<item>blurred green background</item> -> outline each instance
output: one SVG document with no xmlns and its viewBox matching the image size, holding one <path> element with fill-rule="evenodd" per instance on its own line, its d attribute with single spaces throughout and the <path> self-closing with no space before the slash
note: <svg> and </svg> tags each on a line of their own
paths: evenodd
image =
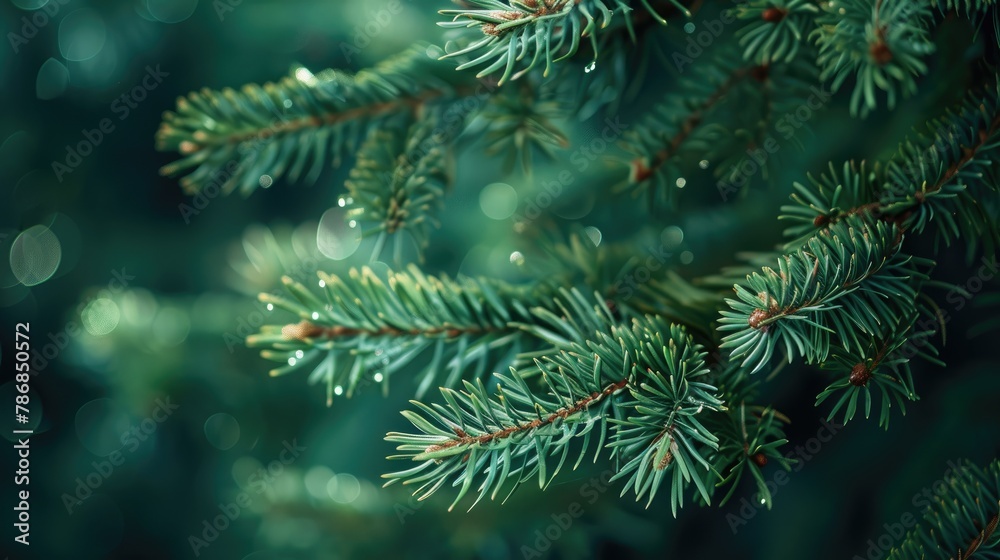
<svg viewBox="0 0 1000 560">
<path fill-rule="evenodd" d="M 588 482 L 607 466 L 602 463 L 563 475 L 544 493 L 527 484 L 505 504 L 481 503 L 471 512 L 447 512 L 447 490 L 418 505 L 400 487 L 381 488 L 380 474 L 394 469 L 383 434 L 408 426 L 400 413 L 413 390 L 399 379 L 385 391 L 371 385 L 354 398 L 326 407 L 324 390 L 297 376 L 267 378 L 268 365 L 241 342 L 270 313 L 253 299 L 257 292 L 278 290 L 281 272 L 311 281 L 313 270 L 344 271 L 367 260 L 368 240 L 349 257 L 334 261 L 316 247 L 329 239 L 347 168 L 329 170 L 314 186 L 277 184 L 250 197 L 216 197 L 196 214 L 185 216 L 179 205 L 193 203 L 157 169 L 175 158 L 153 150 L 153 137 L 162 113 L 187 91 L 278 79 L 294 66 L 359 70 L 419 40 L 441 43 L 435 10 L 447 7 L 445 0 L 405 1 L 360 50 L 355 35 L 389 6 L 382 0 L 2 0 L 4 45 L 0 49 L 0 246 L 1 409 L 13 407 L 13 325 L 30 320 L 34 355 L 31 399 L 30 548 L 13 543 L 14 450 L 3 450 L 2 551 L 11 558 L 195 558 L 251 560 L 361 558 L 851 558 L 906 512 L 917 513 L 912 496 L 944 475 L 947 461 L 965 457 L 983 463 L 1000 454 L 1000 387 L 995 330 L 970 338 L 970 330 L 993 314 L 982 295 L 951 315 L 944 354 L 947 369 L 919 363 L 914 372 L 922 398 L 884 432 L 873 422 L 855 421 L 828 442 L 777 490 L 772 511 L 751 509 L 738 499 L 720 508 L 686 507 L 674 520 L 664 499 L 646 509 Z M 781 238 L 774 217 L 794 181 L 821 170 L 829 159 L 887 155 L 910 127 L 957 98 L 968 71 L 949 39 L 969 32 L 954 21 L 940 30 L 941 53 L 920 93 L 895 112 L 860 123 L 850 120 L 842 94 L 782 151 L 782 166 L 766 185 L 758 176 L 750 196 L 722 204 L 709 173 L 688 179 L 680 211 L 654 220 L 633 198 L 610 195 L 610 186 L 623 179 L 623 167 L 602 157 L 544 217 L 561 228 L 593 226 L 608 242 L 680 227 L 671 267 L 685 275 L 706 274 L 733 263 L 737 251 L 767 249 Z M 442 229 L 433 234 L 425 270 L 523 279 L 527 274 L 510 255 L 533 244 L 505 220 L 484 215 L 480 192 L 491 182 L 512 184 L 522 206 L 568 163 L 540 161 L 532 177 L 507 172 L 475 147 L 463 151 Z M 770 399 L 793 420 L 788 433 L 794 447 L 818 435 L 823 414 L 812 402 L 827 380 L 813 370 L 790 367 L 767 385 Z M 960 250 L 941 253 L 936 277 L 964 284 L 971 277 Z M 53 169 L 53 162 L 69 164 L 68 147 L 96 137 L 105 118 L 113 125 L 74 167 Z M 604 127 L 600 118 L 565 124 L 575 145 L 582 145 Z M 649 75 L 642 96 L 654 100 L 668 88 L 669 72 Z M 131 105 L 120 98 L 147 80 L 151 68 L 163 79 Z M 559 525 L 575 502 L 584 514 L 565 529 Z M 621 120 L 636 123 L 643 115 L 625 108 Z M 11 441 L 12 416 L 4 412 L 4 437 Z M 224 530 L 205 529 L 228 512 Z M 930 255 L 926 240 L 914 240 L 916 252 Z M 742 508 L 756 515 L 734 526 Z M 753 498 L 749 483 L 740 497 Z"/>
</svg>

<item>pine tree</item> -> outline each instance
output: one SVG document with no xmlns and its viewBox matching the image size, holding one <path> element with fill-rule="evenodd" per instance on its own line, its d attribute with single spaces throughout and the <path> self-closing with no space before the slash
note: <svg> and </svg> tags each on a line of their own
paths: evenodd
<svg viewBox="0 0 1000 560">
<path fill-rule="evenodd" d="M 353 226 L 370 236 L 371 261 L 390 260 L 383 251 L 392 242 L 394 271 L 373 265 L 335 276 L 320 270 L 311 286 L 285 277 L 287 295 L 262 294 L 261 301 L 290 314 L 246 341 L 278 365 L 270 375 L 302 374 L 325 385 L 328 403 L 373 382 L 415 395 L 400 431 L 387 434 L 403 466 L 385 476 L 388 484 L 413 485 L 420 500 L 445 490 L 462 508 L 509 495 L 524 482 L 545 487 L 586 460 L 610 463 L 623 495 L 648 502 L 668 495 L 675 516 L 687 497 L 703 504 L 724 504 L 752 479 L 764 503 L 772 503 L 763 469 L 789 469 L 784 428 L 790 419 L 770 404 L 764 382 L 797 361 L 833 379 L 814 399 L 826 416 L 844 423 L 876 415 L 883 429 L 917 400 L 920 382 L 910 369 L 916 359 L 937 365 L 944 321 L 938 302 L 942 289 L 963 290 L 935 279 L 935 255 L 962 250 L 968 263 L 996 255 L 1000 148 L 1000 91 L 996 71 L 1000 27 L 994 0 L 751 0 L 744 2 L 588 0 L 469 0 L 441 12 L 443 32 L 418 45 L 358 73 L 297 69 L 276 83 L 189 94 L 164 116 L 157 147 L 182 156 L 161 172 L 179 176 L 188 194 L 213 189 L 247 195 L 275 180 L 316 182 L 328 166 L 353 165 L 343 186 L 332 187 Z M 421 264 L 455 192 L 471 188 L 456 181 L 455 163 L 470 144 L 506 161 L 510 173 L 532 174 L 534 155 L 559 161 L 578 140 L 570 132 L 573 121 L 607 122 L 627 108 L 643 118 L 619 137 L 614 174 L 588 176 L 580 190 L 631 208 L 653 227 L 714 198 L 741 204 L 755 183 L 774 182 L 791 147 L 778 152 L 772 130 L 804 124 L 786 118 L 824 96 L 845 99 L 857 132 L 932 86 L 928 78 L 943 56 L 936 32 L 957 18 L 970 29 L 961 48 L 972 59 L 963 99 L 949 97 L 890 154 L 872 153 L 864 160 L 837 160 L 784 188 L 791 201 L 773 212 L 786 223 L 784 244 L 733 262 L 732 267 L 697 277 L 642 266 L 644 237 L 602 242 L 591 229 L 556 229 L 545 219 L 513 221 L 528 251 L 544 260 L 524 282 L 427 270 Z M 1000 549 L 998 467 L 995 461 L 983 469 L 966 463 L 947 480 L 950 496 L 929 506 L 923 524 L 892 551 L 892 558 L 995 557 Z M 654 72 L 672 72 L 667 88 L 651 90 L 644 78 Z M 933 239 L 934 255 L 923 255 L 913 248 L 917 239 Z"/>
</svg>

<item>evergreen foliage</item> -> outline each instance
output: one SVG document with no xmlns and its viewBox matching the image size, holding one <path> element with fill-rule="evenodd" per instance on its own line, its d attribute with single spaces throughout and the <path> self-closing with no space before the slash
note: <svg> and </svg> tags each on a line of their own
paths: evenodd
<svg viewBox="0 0 1000 560">
<path fill-rule="evenodd" d="M 376 376 L 387 384 L 391 376 L 426 351 L 433 350 L 433 358 L 419 369 L 416 393 L 421 396 L 436 380 L 453 387 L 464 377 L 474 378 L 510 363 L 523 349 L 526 337 L 516 323 L 530 320 L 528 306 L 545 303 L 544 295 L 531 290 L 485 280 L 425 276 L 412 265 L 407 272 L 389 273 L 384 280 L 369 268 L 352 269 L 346 278 L 321 273 L 319 284 L 324 294 L 322 300 L 309 288 L 287 277 L 282 280 L 294 300 L 261 293 L 260 301 L 292 313 L 299 322 L 264 327 L 260 334 L 247 338 L 248 345 L 266 347 L 262 354 L 265 358 L 284 364 L 270 372 L 272 376 L 288 374 L 318 363 L 309 375 L 310 382 L 326 382 L 328 402 L 344 391 L 349 397 L 360 383 Z M 449 371 L 446 380 L 439 381 L 443 369 Z"/>
<path fill-rule="evenodd" d="M 382 277 L 366 267 L 340 276 L 319 273 L 322 295 L 287 278 L 288 299 L 264 294 L 261 300 L 292 313 L 293 320 L 266 326 L 247 342 L 281 365 L 271 375 L 311 369 L 308 380 L 326 383 L 328 397 L 356 392 L 368 378 L 387 386 L 390 376 L 414 377 L 414 409 L 402 412 L 415 431 L 388 433 L 406 467 L 384 477 L 414 487 L 422 500 L 448 485 L 456 488 L 452 508 L 468 496 L 504 498 L 525 482 L 547 487 L 563 469 L 577 469 L 587 457 L 609 461 L 625 493 L 649 503 L 666 492 L 675 516 L 686 495 L 710 505 L 716 488 L 728 486 L 723 502 L 741 491 L 740 480 L 750 477 L 767 506 L 772 502 L 762 469 L 791 467 L 782 450 L 786 418 L 759 395 L 763 378 L 799 358 L 833 378 L 814 402 L 845 422 L 878 409 L 879 425 L 888 429 L 892 410 L 918 400 L 913 358 L 939 365 L 936 346 L 934 261 L 911 249 L 911 237 L 933 236 L 937 253 L 962 249 L 969 260 L 997 249 L 1000 102 L 995 73 L 987 67 L 974 75 L 982 78 L 955 108 L 924 124 L 888 158 L 829 163 L 825 172 L 795 183 L 779 217 L 787 222 L 786 243 L 715 274 L 691 279 L 665 267 L 626 296 L 619 280 L 638 271 L 639 243 L 602 244 L 581 233 L 532 236 L 532 243 L 555 264 L 523 285 L 502 280 L 426 274 L 413 264 Z M 446 49 L 421 45 L 354 76 L 335 70 L 312 75 L 301 69 L 277 84 L 191 94 L 166 116 L 157 138 L 161 149 L 179 151 L 183 159 L 163 169 L 169 174 L 191 171 L 181 182 L 191 193 L 205 188 L 235 161 L 220 188 L 250 194 L 262 177 L 316 180 L 326 165 L 354 152 L 357 160 L 345 184 L 349 215 L 377 239 L 372 260 L 379 260 L 387 237 L 407 231 L 421 250 L 431 245 L 433 226 L 446 217 L 444 197 L 454 179 L 449 160 L 456 146 L 481 135 L 490 150 L 529 166 L 533 152 L 556 157 L 570 142 L 564 122 L 608 107 L 607 89 L 632 87 L 622 61 L 648 47 L 638 26 L 687 18 L 701 8 L 702 2 L 473 0 L 441 13 L 449 17 Z M 765 146 L 775 118 L 793 113 L 817 87 L 850 88 L 845 114 L 864 119 L 917 93 L 937 51 L 933 35 L 943 19 L 957 15 L 979 24 L 997 11 L 994 1 L 908 0 L 752 0 L 724 13 L 739 24 L 723 31 L 695 72 L 678 78 L 671 90 L 646 96 L 642 121 L 621 139 L 629 170 L 619 173 L 617 190 L 597 179 L 586 185 L 604 197 L 616 190 L 647 194 L 643 209 L 651 219 L 684 205 L 686 175 L 713 162 L 715 176 L 731 181 L 744 154 Z M 966 467 L 948 481 L 954 499 L 934 505 L 925 528 L 909 537 L 895 555 L 920 559 L 936 548 L 989 558 L 997 550 L 997 463 L 986 470 Z M 581 69 L 588 83 L 561 70 L 587 40 L 597 60 Z M 539 224 L 516 225 L 537 234 Z M 560 86 L 575 90 L 570 103 Z"/>
<path fill-rule="evenodd" d="M 387 130 L 373 129 L 358 151 L 357 162 L 345 184 L 350 195 L 344 203 L 349 207 L 348 216 L 370 227 L 362 227 L 365 236 L 378 235 L 378 241 L 371 260 L 379 259 L 386 239 L 406 232 L 411 235 L 419 250 L 427 247 L 429 231 L 437 222 L 435 215 L 442 205 L 442 198 L 451 181 L 448 157 L 432 137 L 435 120 L 426 118 L 408 127 L 392 127 Z M 397 238 L 395 247 L 400 248 L 401 244 Z"/>
<path fill-rule="evenodd" d="M 418 45 L 355 75 L 330 69 L 315 75 L 301 66 L 283 80 L 261 86 L 250 84 L 238 91 L 230 89 L 219 91 L 203 90 L 178 99 L 176 111 L 166 113 L 157 137 L 157 148 L 179 152 L 184 158 L 160 170 L 165 176 L 189 172 L 182 180 L 185 190 L 193 194 L 211 184 L 227 193 L 237 189 L 246 196 L 261 185 L 260 177 L 266 175 L 276 180 L 286 175 L 293 181 L 315 182 L 327 164 L 339 165 L 343 155 L 357 149 L 366 132 L 401 114 L 412 114 L 422 107 L 445 104 L 463 90 L 476 85 L 447 65 L 429 57 L 426 45 Z"/>
<path fill-rule="evenodd" d="M 588 40 L 593 48 L 595 59 L 599 52 L 598 41 L 602 29 L 610 25 L 615 15 L 621 13 L 629 33 L 634 35 L 632 11 L 641 10 L 661 24 L 667 23 L 647 0 L 636 2 L 616 0 L 511 0 L 504 2 L 497 0 L 470 0 L 477 9 L 441 10 L 442 14 L 454 17 L 452 21 L 439 24 L 446 28 L 475 28 L 478 36 L 468 40 L 468 44 L 446 56 L 451 57 L 469 56 L 473 58 L 458 65 L 459 70 L 486 65 L 479 73 L 479 78 L 494 72 L 502 72 L 500 83 L 520 77 L 537 67 L 542 66 L 546 75 L 550 72 L 553 64 L 577 53 L 583 40 Z M 677 0 L 669 0 L 674 7 L 689 15 L 688 9 Z"/>
<path fill-rule="evenodd" d="M 1000 461 L 993 461 L 984 468 L 963 460 L 951 468 L 944 481 L 946 492 L 923 509 L 923 524 L 907 534 L 902 543 L 890 551 L 887 557 L 892 560 L 914 560 L 932 557 L 946 557 L 964 560 L 995 557 L 1000 544 L 1000 534 L 997 530 L 1000 519 Z"/>
</svg>

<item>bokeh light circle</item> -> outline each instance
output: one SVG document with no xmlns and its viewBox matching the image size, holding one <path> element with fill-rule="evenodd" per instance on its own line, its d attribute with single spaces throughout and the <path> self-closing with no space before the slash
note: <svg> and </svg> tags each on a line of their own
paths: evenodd
<svg viewBox="0 0 1000 560">
<path fill-rule="evenodd" d="M 317 247 L 324 256 L 336 260 L 343 260 L 354 254 L 360 246 L 362 238 L 362 232 L 360 226 L 350 227 L 346 209 L 342 207 L 329 208 L 322 216 L 317 227 Z"/>
<path fill-rule="evenodd" d="M 122 317 L 130 324 L 134 326 L 141 327 L 150 325 L 157 313 L 158 308 L 158 304 L 153 294 L 146 289 L 136 288 L 126 292 L 120 297 Z"/>
<path fill-rule="evenodd" d="M 495 220 L 503 220 L 512 216 L 517 207 L 518 197 L 516 190 L 510 185 L 503 183 L 494 183 L 484 187 L 480 193 L 480 207 L 483 213 L 488 217 Z"/>
<path fill-rule="evenodd" d="M 153 322 L 152 329 L 153 338 L 155 342 L 164 347 L 172 347 L 181 344 L 187 337 L 190 331 L 191 324 L 189 316 L 183 310 L 173 307 L 164 307 L 157 314 Z"/>
<path fill-rule="evenodd" d="M 107 38 L 107 30 L 104 20 L 97 11 L 89 8 L 81 8 L 66 15 L 59 24 L 58 40 L 60 52 L 65 59 L 71 61 L 84 61 L 97 55 L 104 46 Z"/>
<path fill-rule="evenodd" d="M 68 69 L 63 63 L 53 58 L 49 58 L 40 66 L 36 79 L 36 95 L 39 100 L 50 100 L 58 97 L 65 92 L 69 84 L 70 78 Z"/>
<path fill-rule="evenodd" d="M 357 499 L 361 491 L 360 483 L 357 478 L 350 474 L 345 473 L 341 473 L 330 479 L 327 485 L 327 491 L 331 499 L 342 504 L 347 504 L 352 502 Z"/>
<path fill-rule="evenodd" d="M 86 330 L 93 336 L 103 336 L 112 332 L 118 325 L 121 315 L 118 305 L 110 299 L 104 298 L 99 298 L 89 303 L 85 308 L 81 314 L 81 320 Z"/>
<path fill-rule="evenodd" d="M 661 241 L 666 248 L 671 249 L 680 246 L 684 239 L 684 233 L 682 229 L 676 226 L 669 226 L 660 233 Z"/>
<path fill-rule="evenodd" d="M 225 413 L 219 413 L 211 415 L 205 422 L 204 429 L 206 438 L 211 445 L 216 448 L 224 451 L 232 448 L 239 441 L 240 435 L 240 425 L 236 418 L 229 414 Z"/>
<path fill-rule="evenodd" d="M 324 499 L 329 497 L 327 489 L 330 480 L 334 477 L 334 473 L 327 467 L 323 465 L 318 465 L 309 469 L 304 478 L 304 482 L 307 492 L 316 499 Z"/>
<path fill-rule="evenodd" d="M 26 286 L 32 286 L 40 284 L 53 276 L 58 268 L 62 257 L 62 249 L 58 238 L 48 227 L 41 225 L 36 225 L 22 232 L 15 240 L 10 251 L 10 265 L 14 275 L 20 283 Z"/>
</svg>

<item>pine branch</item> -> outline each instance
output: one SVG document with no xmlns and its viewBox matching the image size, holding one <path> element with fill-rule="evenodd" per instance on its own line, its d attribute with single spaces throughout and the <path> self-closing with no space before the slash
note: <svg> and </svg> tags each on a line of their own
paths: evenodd
<svg viewBox="0 0 1000 560">
<path fill-rule="evenodd" d="M 425 276 L 412 265 L 407 272 L 389 273 L 386 281 L 367 268 L 352 269 L 346 278 L 319 273 L 325 301 L 316 296 L 310 289 L 285 277 L 284 281 L 293 300 L 261 293 L 260 301 L 291 312 L 299 321 L 295 323 L 263 326 L 259 334 L 247 338 L 248 347 L 263 347 L 262 357 L 285 364 L 269 372 L 273 376 L 288 374 L 315 364 L 309 379 L 311 383 L 326 382 L 328 403 L 336 395 L 353 393 L 363 381 L 388 382 L 392 375 L 412 363 L 419 397 L 447 370 L 446 386 L 456 386 L 460 380 L 480 377 L 499 368 L 516 364 L 519 352 L 536 349 L 542 344 L 527 334 L 517 323 L 531 321 L 530 307 L 547 305 L 548 298 L 543 291 L 516 287 L 490 280 Z M 416 360 L 433 350 L 430 360 Z"/>
<path fill-rule="evenodd" d="M 443 207 L 442 200 L 452 180 L 453 166 L 449 161 L 450 139 L 436 132 L 439 118 L 424 118 L 409 126 L 391 126 L 372 130 L 357 154 L 357 162 L 346 184 L 349 193 L 347 217 L 360 220 L 363 236 L 379 235 L 371 261 L 379 260 L 386 238 L 393 238 L 396 245 L 396 265 L 401 265 L 399 256 L 402 242 L 398 237 L 405 232 L 410 233 L 422 261 L 422 251 L 427 247 L 431 228 L 440 227 L 435 214 Z"/>
<path fill-rule="evenodd" d="M 935 51 L 930 36 L 932 17 L 930 0 L 837 0 L 822 4 L 825 12 L 812 36 L 820 48 L 817 64 L 822 68 L 821 79 L 830 80 L 832 89 L 837 91 L 848 78 L 855 78 L 855 85 L 851 98 L 851 112 L 866 117 L 877 105 L 876 88 L 886 93 L 888 108 L 893 109 L 899 97 L 911 95 L 917 91 L 915 77 L 926 73 L 927 66 L 923 58 Z"/>
<path fill-rule="evenodd" d="M 633 4 L 637 4 L 662 25 L 668 23 L 647 0 L 632 2 L 623 0 L 468 0 L 476 9 L 441 10 L 440 14 L 452 16 L 452 21 L 439 23 L 442 27 L 453 29 L 473 28 L 478 31 L 463 48 L 448 54 L 446 58 L 471 56 L 475 58 L 459 64 L 458 69 L 487 66 L 479 72 L 478 77 L 501 71 L 500 84 L 517 79 L 540 65 L 544 68 L 544 75 L 548 76 L 554 63 L 577 54 L 582 39 L 589 39 L 597 59 L 598 39 L 615 14 L 621 13 L 630 35 L 634 37 Z M 664 4 L 670 4 L 690 18 L 691 12 L 676 0 L 668 0 Z"/>
<path fill-rule="evenodd" d="M 624 343 L 633 342 L 640 364 L 633 366 L 639 369 L 645 366 L 646 376 L 640 375 L 629 389 L 632 399 L 623 404 L 625 417 L 612 419 L 616 431 L 609 446 L 613 449 L 613 457 L 623 463 L 611 480 L 627 479 L 622 497 L 631 489 L 638 501 L 648 493 L 647 506 L 651 504 L 659 487 L 667 476 L 671 478 L 671 509 L 675 518 L 678 508 L 683 506 L 683 492 L 678 490 L 693 482 L 704 503 L 711 503 L 711 464 L 708 457 L 719 448 L 719 439 L 698 417 L 704 418 L 712 412 L 725 410 L 717 388 L 703 381 L 694 381 L 708 373 L 704 360 L 706 355 L 678 325 L 671 325 L 668 339 L 664 340 L 662 325 L 651 323 L 639 340 L 622 339 Z"/>
<path fill-rule="evenodd" d="M 750 22 L 739 31 L 740 44 L 744 49 L 744 58 L 755 62 L 761 66 L 781 61 L 790 62 L 796 57 L 810 32 L 815 26 L 815 19 L 820 10 L 813 0 L 753 0 L 742 4 L 736 10 L 737 17 Z"/>
<path fill-rule="evenodd" d="M 972 17 L 984 14 L 991 9 L 997 6 L 997 0 L 937 0 L 938 7 L 942 12 L 953 11 L 960 13 L 964 12 L 967 17 Z"/>
<path fill-rule="evenodd" d="M 832 166 L 829 173 L 818 178 L 811 178 L 809 187 L 797 183 L 792 205 L 783 206 L 781 219 L 791 220 L 794 225 L 785 231 L 795 239 L 789 245 L 793 245 L 851 216 L 864 215 L 894 224 L 903 231 L 921 232 L 936 220 L 936 240 L 948 246 L 961 237 L 966 240 L 970 260 L 981 242 L 991 254 L 1000 240 L 1000 232 L 984 205 L 987 199 L 996 200 L 999 189 L 994 161 L 1000 156 L 1000 94 L 994 85 L 985 95 L 973 93 L 955 110 L 927 125 L 935 132 L 929 137 L 918 137 L 905 141 L 886 166 L 867 167 L 863 164 L 846 163 L 839 176 Z"/>
<path fill-rule="evenodd" d="M 733 182 L 739 177 L 748 151 L 762 150 L 776 115 L 794 112 L 801 104 L 802 98 L 812 95 L 818 80 L 815 70 L 807 60 L 801 58 L 782 64 L 746 64 L 735 45 L 723 44 L 712 49 L 709 62 L 689 77 L 677 79 L 677 87 L 668 92 L 665 101 L 654 108 L 650 117 L 624 135 L 623 148 L 631 154 L 629 179 L 615 190 L 632 189 L 635 196 L 645 191 L 652 207 L 658 197 L 671 207 L 687 182 L 686 175 L 698 171 L 694 164 L 704 170 L 711 162 L 715 174 Z M 675 63 L 680 67 L 694 62 L 675 52 Z"/>
<path fill-rule="evenodd" d="M 598 456 L 608 437 L 616 460 L 629 461 L 617 476 L 630 476 L 630 485 L 638 496 L 653 496 L 670 469 L 672 504 L 682 504 L 682 490 L 692 482 L 705 500 L 709 500 L 707 480 L 710 470 L 703 454 L 717 447 L 716 440 L 694 417 L 700 413 L 723 408 L 712 386 L 696 380 L 705 374 L 704 355 L 679 326 L 669 326 L 652 317 L 637 319 L 631 326 L 617 325 L 608 308 L 600 304 L 590 307 L 588 324 L 601 326 L 599 331 L 581 331 L 578 324 L 567 325 L 565 318 L 539 311 L 549 326 L 534 328 L 548 330 L 555 349 L 535 361 L 547 394 L 539 396 L 526 384 L 527 372 L 514 371 L 502 376 L 497 397 L 490 396 L 482 384 L 466 383 L 466 391 L 441 390 L 448 406 L 414 403 L 423 413 L 403 413 L 421 433 L 417 434 L 388 433 L 386 440 L 398 443 L 401 454 L 393 457 L 420 462 L 417 467 L 384 476 L 392 483 L 421 484 L 415 494 L 424 500 L 448 481 L 461 487 L 452 507 L 476 485 L 478 501 L 488 494 L 493 499 L 509 485 L 508 497 L 521 483 L 536 478 L 543 489 L 564 466 L 572 447 L 578 447 L 572 469 L 579 466 L 595 438 Z M 579 311 L 588 303 L 578 292 L 563 293 L 566 309 Z M 615 432 L 608 436 L 609 419 L 614 418 Z M 554 470 L 548 460 L 558 457 Z M 627 389 L 632 399 L 622 400 Z"/>
<path fill-rule="evenodd" d="M 810 239 L 802 248 L 779 259 L 777 272 L 768 267 L 749 276 L 745 285 L 736 284 L 735 289 L 739 300 L 726 299 L 733 311 L 723 311 L 719 331 L 733 331 L 723 339 L 722 348 L 733 348 L 731 356 L 757 372 L 768 363 L 779 343 L 784 347 L 786 360 L 801 354 L 810 364 L 826 360 L 834 342 L 845 348 L 864 352 L 867 344 L 857 335 L 878 336 L 886 326 L 894 328 L 915 309 L 917 292 L 915 281 L 926 277 L 913 266 L 921 261 L 898 253 L 899 230 L 882 222 L 870 222 L 858 217 L 851 217 Z"/>
<path fill-rule="evenodd" d="M 673 162 L 698 158 L 712 149 L 724 132 L 719 126 L 711 126 L 707 119 L 708 113 L 727 97 L 735 86 L 755 73 L 753 68 L 738 65 L 739 61 L 723 52 L 720 56 L 721 63 L 713 63 L 695 78 L 683 81 L 683 90 L 655 108 L 643 125 L 627 132 L 623 140 L 623 148 L 632 155 L 628 182 L 623 187 L 632 189 L 636 195 L 646 190 L 651 205 L 658 192 L 669 204 L 673 203 L 681 171 Z"/>
<path fill-rule="evenodd" d="M 796 223 L 784 232 L 793 239 L 784 248 L 794 252 L 779 259 L 779 273 L 766 267 L 735 286 L 739 300 L 726 300 L 736 312 L 723 311 L 720 331 L 737 331 L 724 337 L 722 346 L 756 371 L 765 366 L 777 345 L 783 343 L 787 360 L 798 354 L 842 375 L 817 397 L 817 406 L 834 395 L 840 395 L 829 417 L 843 411 L 845 423 L 853 417 L 863 394 L 866 418 L 871 414 L 873 387 L 881 397 L 880 425 L 887 427 L 893 401 L 905 412 L 905 400 L 916 400 L 908 359 L 918 355 L 940 365 L 936 351 L 928 342 L 936 329 L 915 328 L 919 316 L 934 317 L 934 313 L 917 305 L 917 294 L 926 275 L 914 267 L 932 264 L 899 253 L 904 232 L 920 233 L 934 217 L 943 223 L 938 239 L 948 243 L 959 237 L 986 233 L 985 242 L 991 250 L 995 245 L 995 225 L 969 191 L 987 194 L 997 192 L 992 156 L 999 143 L 1000 125 L 997 96 L 989 95 L 984 103 L 975 97 L 945 119 L 931 123 L 939 128 L 931 149 L 907 141 L 887 166 L 846 163 L 839 172 L 832 164 L 827 174 L 810 178 L 810 186 L 795 184 L 794 205 L 783 206 L 784 217 Z"/>
<path fill-rule="evenodd" d="M 250 84 L 238 91 L 227 89 L 220 91 L 203 90 L 178 99 L 176 112 L 166 112 L 157 137 L 157 148 L 163 151 L 178 151 L 183 159 L 164 167 L 160 172 L 167 176 L 191 171 L 181 182 L 187 193 L 197 193 L 208 187 L 228 193 L 238 188 L 245 195 L 285 176 L 294 182 L 304 175 L 307 182 L 314 182 L 331 160 L 336 167 L 345 152 L 355 149 L 365 134 L 399 115 L 415 115 L 426 107 L 444 104 L 475 91 L 477 83 L 431 57 L 426 45 L 418 45 L 355 75 L 333 70 L 315 75 L 300 67 L 282 81 L 261 86 Z"/>
<path fill-rule="evenodd" d="M 632 30 L 611 27 L 597 36 L 599 60 L 581 70 L 577 64 L 568 63 L 555 65 L 553 74 L 546 82 L 557 86 L 561 98 L 570 99 L 578 117 L 582 120 L 590 118 L 601 112 L 606 115 L 619 114 L 640 92 L 648 76 L 656 73 L 657 55 L 667 39 L 667 35 L 659 32 L 662 28 L 647 11 L 636 11 L 630 21 Z M 697 5 L 692 5 L 691 12 L 696 12 Z"/>
<path fill-rule="evenodd" d="M 966 560 L 995 557 L 1000 550 L 1000 533 L 997 529 L 1000 518 L 1000 461 L 995 460 L 983 469 L 968 461 L 960 461 L 958 465 L 951 464 L 943 480 L 946 489 L 944 495 L 937 497 L 924 509 L 923 516 L 924 523 L 909 532 L 901 544 L 888 552 L 887 560 L 920 560 L 926 558 L 951 558 L 955 560 Z"/>
<path fill-rule="evenodd" d="M 721 420 L 710 424 L 713 433 L 718 434 L 720 441 L 719 449 L 713 460 L 713 468 L 717 472 L 726 474 L 716 486 L 730 485 L 730 489 L 719 504 L 724 505 L 735 493 L 743 476 L 748 473 L 756 483 L 758 495 L 769 510 L 772 506 L 772 494 L 764 478 L 763 468 L 774 461 L 786 470 L 790 469 L 791 461 L 779 450 L 787 441 L 782 426 L 789 422 L 788 418 L 773 409 L 753 405 L 733 395 L 730 399 L 740 404 L 729 407 Z M 730 395 L 726 387 L 719 387 L 723 394 Z"/>
<path fill-rule="evenodd" d="M 917 328 L 920 315 L 915 313 L 911 318 L 906 318 L 898 328 L 882 337 L 873 337 L 871 344 L 864 352 L 854 352 L 841 349 L 835 350 L 829 361 L 820 365 L 825 369 L 833 370 L 840 378 L 817 395 L 816 406 L 836 395 L 840 395 L 826 419 L 831 420 L 843 409 L 842 425 L 848 423 L 855 415 L 860 397 L 864 395 L 864 413 L 866 420 L 871 414 L 874 388 L 881 398 L 879 424 L 887 430 L 893 401 L 905 416 L 905 402 L 917 400 L 909 362 L 912 357 L 919 356 L 942 367 L 946 365 L 936 358 L 938 351 L 928 342 L 936 333 L 935 329 Z"/>
<path fill-rule="evenodd" d="M 532 83 L 528 80 L 521 80 L 518 88 L 504 88 L 491 98 L 478 119 L 470 125 L 468 132 L 474 134 L 483 131 L 484 140 L 488 144 L 484 151 L 486 155 L 493 156 L 503 155 L 506 170 L 510 171 L 518 159 L 525 174 L 530 175 L 534 152 L 539 152 L 551 159 L 555 157 L 556 150 L 567 148 L 571 142 L 560 127 L 572 113 L 568 105 L 552 87 Z"/>
</svg>

